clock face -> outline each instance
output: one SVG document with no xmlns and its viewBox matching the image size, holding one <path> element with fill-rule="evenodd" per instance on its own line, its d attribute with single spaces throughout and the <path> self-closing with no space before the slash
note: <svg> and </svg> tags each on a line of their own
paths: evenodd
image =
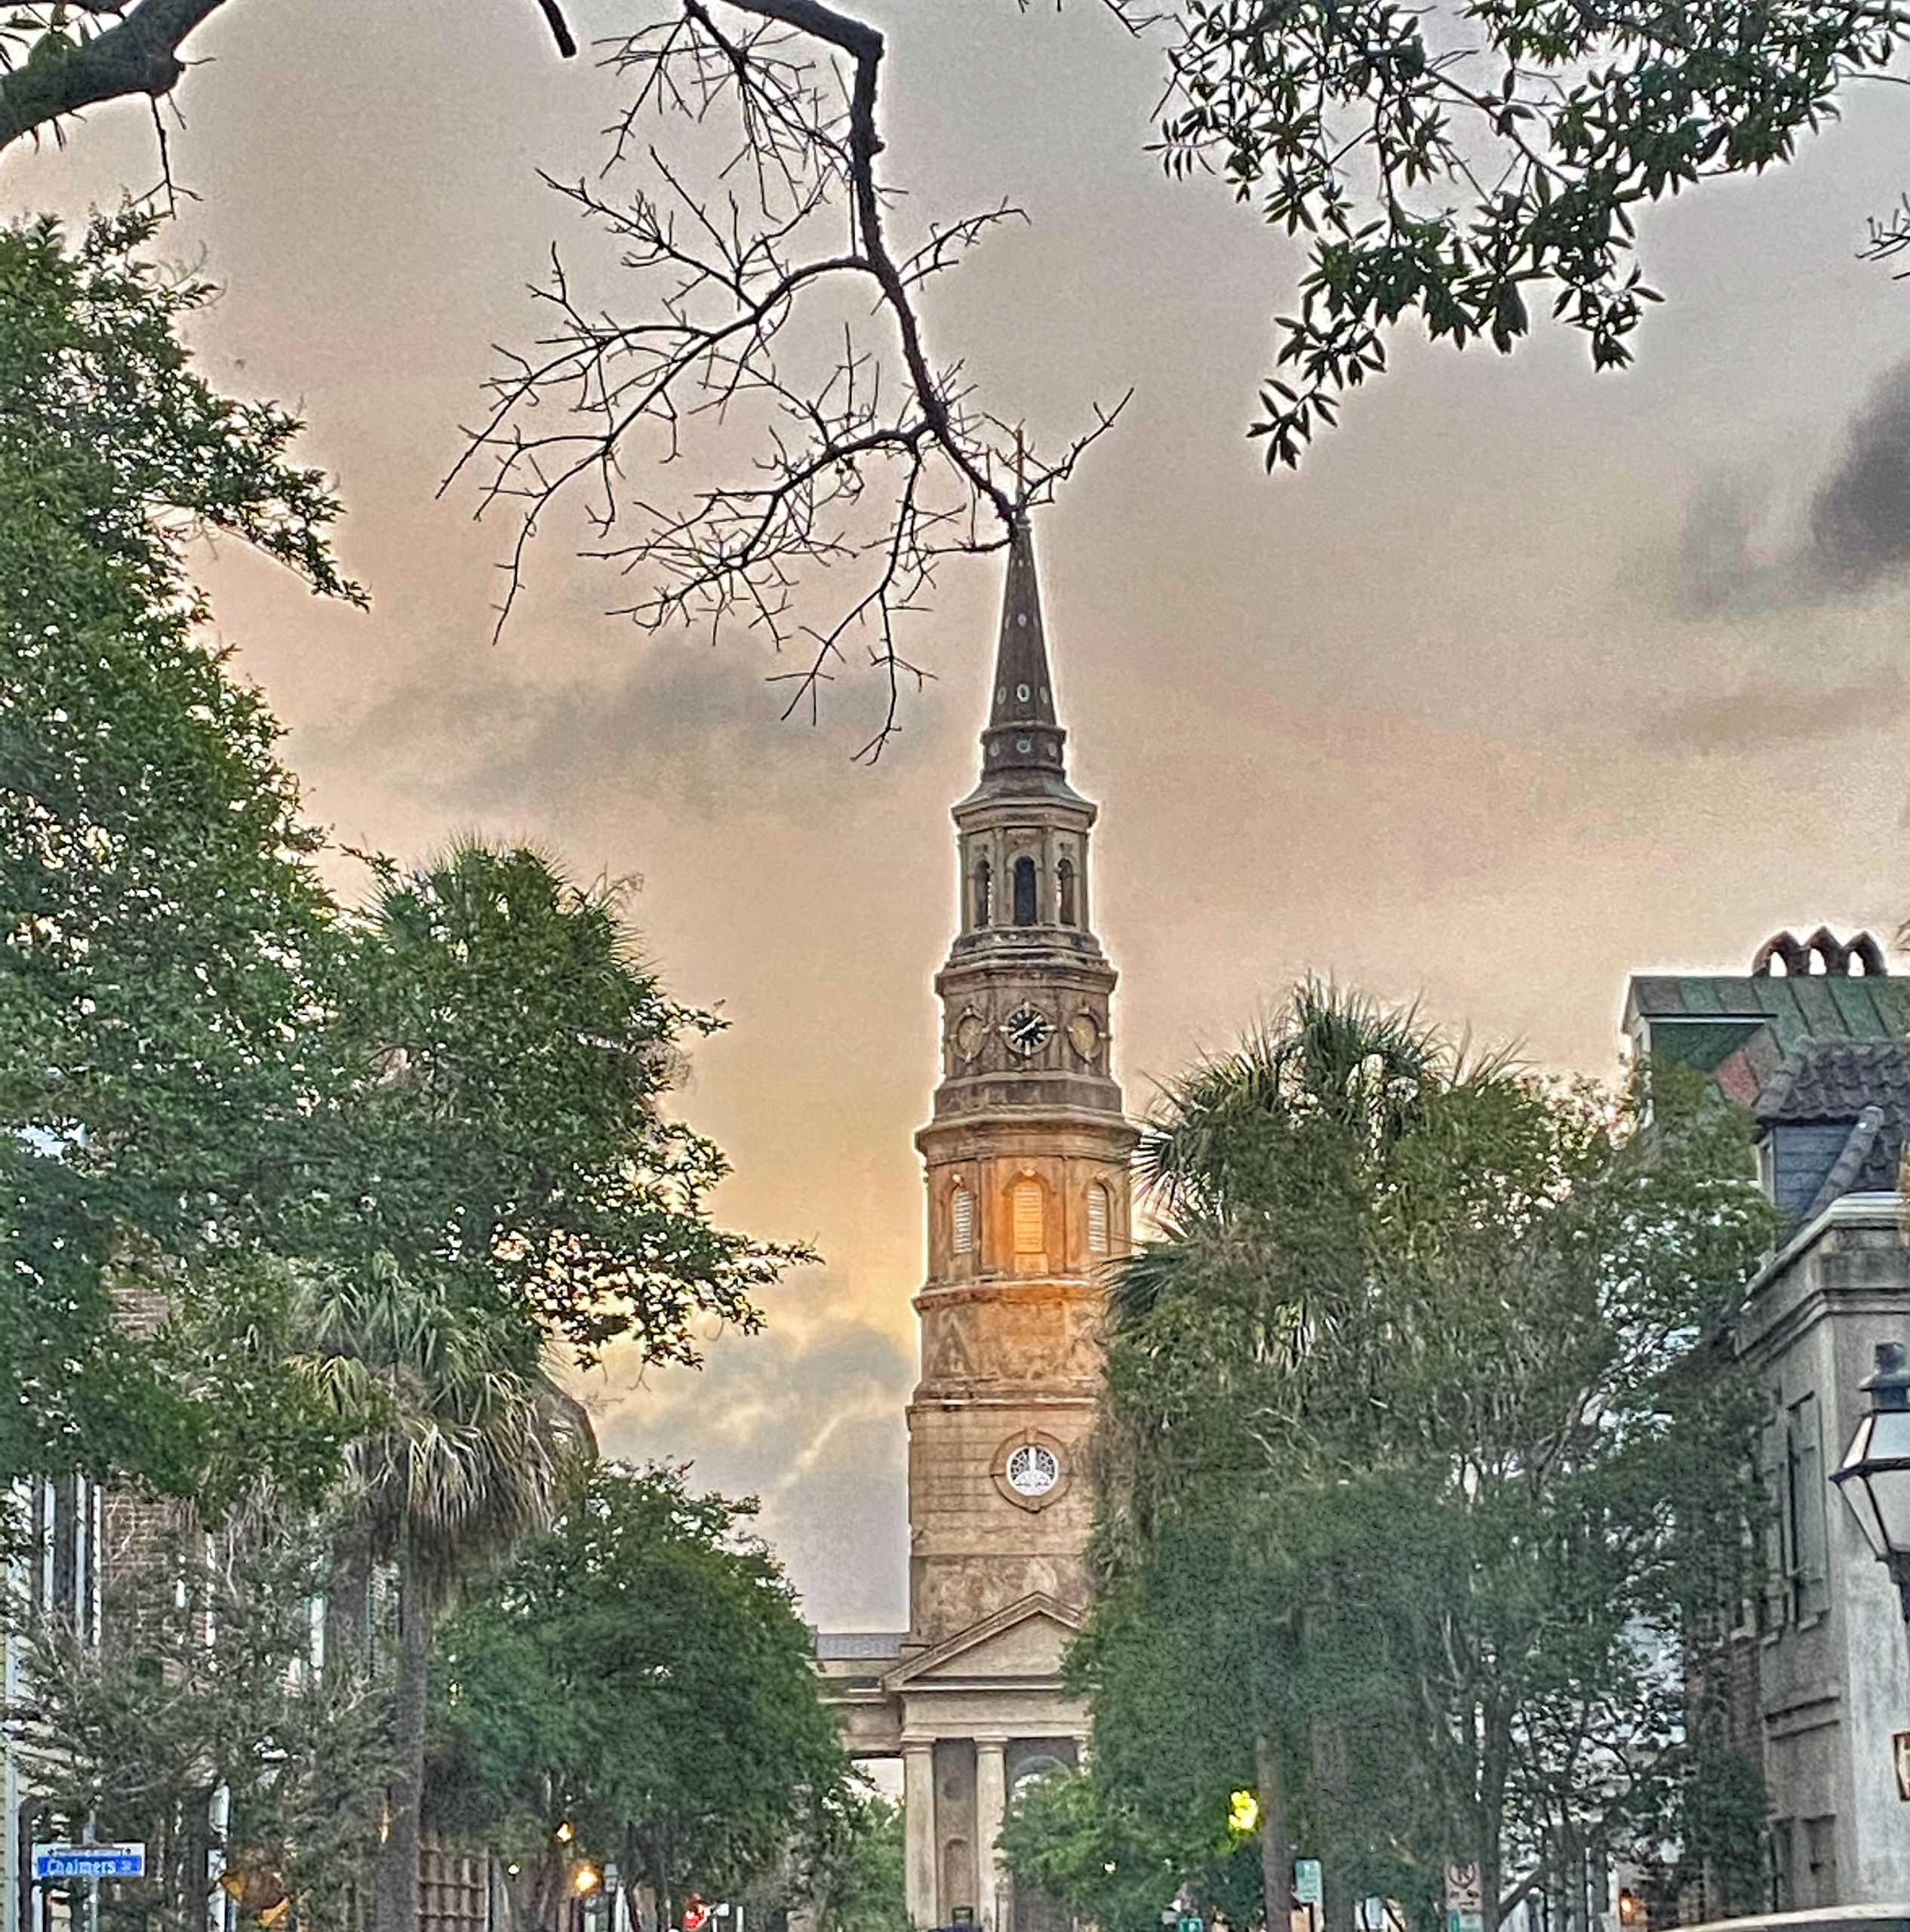
<svg viewBox="0 0 1910 1932">
<path fill-rule="evenodd" d="M 1084 1008 L 1077 1011 L 1069 1020 L 1067 1029 L 1069 1041 L 1078 1056 L 1084 1060 L 1093 1060 L 1100 1049 L 1102 1040 L 1102 1029 L 1095 1014 Z"/>
<path fill-rule="evenodd" d="M 1058 1459 L 1050 1451 L 1036 1443 L 1024 1443 L 1013 1451 L 1007 1460 L 1004 1472 L 1008 1484 L 1020 1495 L 1033 1497 L 1045 1494 L 1054 1487 L 1060 1475 Z"/>
<path fill-rule="evenodd" d="M 956 1051 L 963 1060 L 972 1060 L 980 1054 L 987 1037 L 988 1028 L 986 1021 L 971 1009 L 963 1013 L 955 1025 L 953 1037 Z"/>
<path fill-rule="evenodd" d="M 1055 1030 L 1053 1022 L 1038 1008 L 1029 1004 L 1019 1008 L 1002 1023 L 1001 1031 L 1010 1049 L 1023 1057 L 1035 1053 L 1050 1039 Z"/>
</svg>

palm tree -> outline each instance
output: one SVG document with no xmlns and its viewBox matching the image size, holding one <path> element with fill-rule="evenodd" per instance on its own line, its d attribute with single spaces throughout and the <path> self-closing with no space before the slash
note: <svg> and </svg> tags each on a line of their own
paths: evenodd
<svg viewBox="0 0 1910 1932">
<path fill-rule="evenodd" d="M 1206 1058 L 1164 1091 L 1143 1137 L 1136 1166 L 1158 1230 L 1112 1272 L 1107 1320 L 1117 1399 L 1104 1408 L 1096 1444 L 1103 1490 L 1098 1555 L 1108 1577 L 1140 1560 L 1143 1548 L 1212 1460 L 1240 1463 L 1241 1489 L 1250 1488 L 1254 1437 L 1276 1415 L 1306 1404 L 1309 1371 L 1360 1314 L 1372 1259 L 1370 1216 L 1398 1183 L 1389 1157 L 1456 1086 L 1496 1073 L 1502 1063 L 1474 1060 L 1408 1011 L 1389 1010 L 1363 996 L 1308 980 L 1275 1020 L 1254 1029 L 1232 1051 Z M 1262 1872 L 1269 1928 L 1284 1928 L 1293 1864 L 1286 1760 L 1276 1712 L 1256 1708 L 1253 1729 Z M 1293 1641 L 1279 1614 L 1259 1638 L 1270 1657 Z M 1208 1360 L 1189 1382 L 1182 1367 L 1199 1355 Z M 1243 1409 L 1213 1399 L 1220 1388 L 1241 1400 Z"/>
<path fill-rule="evenodd" d="M 1357 1179 L 1420 1118 L 1427 1099 L 1458 1081 L 1492 1075 L 1499 1063 L 1472 1063 L 1411 1011 L 1388 1009 L 1364 996 L 1307 980 L 1275 1020 L 1254 1029 L 1232 1051 L 1207 1057 L 1166 1088 L 1152 1115 L 1136 1158 L 1141 1184 L 1154 1209 L 1161 1238 L 1141 1244 L 1113 1273 L 1109 1319 L 1115 1332 L 1133 1333 L 1189 1268 L 1212 1268 L 1265 1241 L 1298 1194 L 1293 1171 L 1296 1161 L 1334 1160 L 1347 1202 L 1355 1198 Z M 1296 1297 L 1306 1284 L 1288 1283 Z"/>
<path fill-rule="evenodd" d="M 346 1451 L 346 1546 L 362 1562 L 388 1564 L 396 1572 L 398 1636 L 392 1728 L 398 1769 L 388 1792 L 389 1821 L 374 1874 L 372 1932 L 414 1932 L 432 1637 L 466 1576 L 502 1558 L 523 1538 L 549 1527 L 571 1473 L 595 1450 L 582 1407 L 525 1360 L 525 1325 L 515 1317 L 460 1306 L 436 1284 L 408 1278 L 388 1255 L 356 1276 L 308 1275 L 300 1284 L 298 1326 L 318 1386 L 339 1414 L 360 1420 Z"/>
</svg>

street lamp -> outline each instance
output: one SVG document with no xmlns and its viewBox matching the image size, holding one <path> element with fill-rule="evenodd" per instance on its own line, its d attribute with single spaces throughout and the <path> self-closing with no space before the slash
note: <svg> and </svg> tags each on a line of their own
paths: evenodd
<svg viewBox="0 0 1910 1932">
<path fill-rule="evenodd" d="M 1848 1503 L 1874 1555 L 1886 1565 L 1897 1586 L 1907 1624 L 1910 1623 L 1910 1370 L 1906 1370 L 1905 1346 L 1899 1342 L 1877 1343 L 1875 1371 L 1859 1386 L 1872 1398 L 1841 1463 L 1830 1478 Z"/>
</svg>

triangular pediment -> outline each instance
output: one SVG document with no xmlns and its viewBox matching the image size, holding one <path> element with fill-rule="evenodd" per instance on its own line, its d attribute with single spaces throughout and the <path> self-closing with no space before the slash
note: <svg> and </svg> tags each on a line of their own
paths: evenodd
<svg viewBox="0 0 1910 1932">
<path fill-rule="evenodd" d="M 1038 1593 L 1018 1600 L 901 1664 L 884 1677 L 884 1688 L 892 1690 L 935 1682 L 1009 1679 L 1050 1681 L 1059 1678 L 1067 1644 L 1081 1626 L 1081 1614 L 1051 1597 Z"/>
</svg>

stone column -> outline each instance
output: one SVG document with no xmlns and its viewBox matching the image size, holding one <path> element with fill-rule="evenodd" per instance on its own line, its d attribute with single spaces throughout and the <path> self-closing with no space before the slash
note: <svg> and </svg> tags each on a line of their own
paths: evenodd
<svg viewBox="0 0 1910 1932">
<path fill-rule="evenodd" d="M 909 1923 L 916 1928 L 933 1927 L 938 1922 L 937 1870 L 937 1846 L 934 1810 L 933 1743 L 927 1738 L 905 1737 L 903 1743 L 906 1855 L 906 1903 Z"/>
<path fill-rule="evenodd" d="M 1004 1820 L 1006 1801 L 1005 1738 L 999 1736 L 978 1736 L 976 1740 L 977 1843 L 980 1921 L 984 1932 L 1007 1932 L 998 1923 L 1004 1873 L 996 1844 Z"/>
</svg>

